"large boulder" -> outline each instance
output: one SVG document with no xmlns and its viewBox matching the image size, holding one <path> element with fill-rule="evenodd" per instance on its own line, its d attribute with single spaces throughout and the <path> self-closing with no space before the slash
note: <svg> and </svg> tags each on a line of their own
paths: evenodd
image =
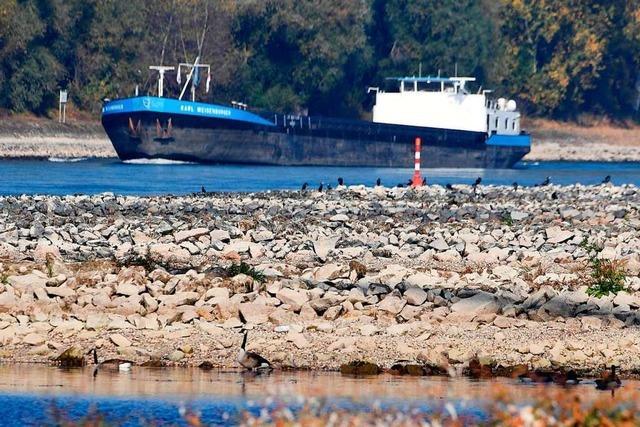
<svg viewBox="0 0 640 427">
<path fill-rule="evenodd" d="M 256 303 L 240 303 L 239 306 L 239 311 L 242 317 L 247 323 L 260 324 L 267 323 L 269 320 L 269 315 L 276 309 L 272 306 L 268 306 L 264 304 Z"/>
<path fill-rule="evenodd" d="M 276 296 L 282 303 L 290 306 L 293 311 L 299 312 L 303 304 L 309 300 L 309 296 L 307 292 L 303 290 L 296 290 L 287 288 L 283 288 L 276 292 Z"/>
<path fill-rule="evenodd" d="M 334 250 L 339 239 L 338 237 L 331 237 L 329 238 L 325 238 L 319 239 L 313 242 L 314 251 L 319 258 L 324 261 L 332 250 Z"/>
<path fill-rule="evenodd" d="M 391 314 L 396 315 L 401 312 L 404 307 L 408 302 L 394 294 L 388 294 L 378 305 L 378 310 L 385 311 Z"/>
<path fill-rule="evenodd" d="M 206 228 L 197 228 L 176 232 L 174 236 L 176 243 L 180 243 L 186 240 L 199 237 L 209 233 L 209 230 Z"/>
<path fill-rule="evenodd" d="M 162 243 L 160 244 L 154 244 L 149 247 L 149 255 L 152 260 L 159 263 L 174 265 L 174 264 L 181 265 L 189 264 L 191 255 L 188 250 L 172 243 Z"/>
<path fill-rule="evenodd" d="M 497 314 L 500 308 L 497 302 L 497 298 L 493 295 L 485 292 L 480 292 L 470 297 L 462 299 L 451 306 L 451 312 L 476 316 L 486 314 Z"/>
</svg>

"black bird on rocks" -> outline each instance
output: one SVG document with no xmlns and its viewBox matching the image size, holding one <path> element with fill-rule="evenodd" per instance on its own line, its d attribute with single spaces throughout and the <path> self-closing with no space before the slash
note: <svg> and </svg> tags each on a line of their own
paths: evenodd
<svg viewBox="0 0 640 427">
<path fill-rule="evenodd" d="M 411 187 L 412 183 L 412 179 L 409 179 L 406 184 L 407 187 Z"/>
<path fill-rule="evenodd" d="M 513 182 L 512 187 L 513 185 L 513 189 L 517 191 L 519 187 L 519 184 L 517 182 Z"/>
<path fill-rule="evenodd" d="M 454 190 L 454 189 L 450 183 L 447 183 L 445 186 L 446 189 L 449 190 Z"/>
<path fill-rule="evenodd" d="M 321 183 L 318 189 L 319 192 L 322 192 L 323 191 L 324 183 Z"/>
<path fill-rule="evenodd" d="M 422 183 L 423 186 L 426 186 L 427 184 L 427 179 L 425 178 L 423 178 Z"/>
<path fill-rule="evenodd" d="M 306 182 L 304 182 L 302 186 L 301 191 L 306 191 L 308 187 L 308 183 Z"/>
<path fill-rule="evenodd" d="M 549 176 L 547 176 L 544 181 L 539 185 L 542 186 L 548 186 L 551 182 L 551 180 Z"/>
<path fill-rule="evenodd" d="M 377 178 L 376 182 L 376 186 L 381 186 L 381 178 Z"/>
<path fill-rule="evenodd" d="M 607 184 L 611 182 L 611 177 L 612 176 L 608 175 L 602 180 L 602 184 Z"/>
<path fill-rule="evenodd" d="M 246 346 L 248 333 L 245 329 L 242 344 L 237 357 L 237 361 L 240 365 L 248 370 L 252 371 L 263 372 L 269 372 L 273 369 L 270 362 L 268 360 L 256 353 L 246 351 Z"/>
<path fill-rule="evenodd" d="M 340 186 L 344 185 L 344 179 L 342 177 L 338 177 L 338 185 Z"/>
<path fill-rule="evenodd" d="M 480 177 L 478 177 L 475 181 L 473 185 L 475 187 L 477 187 L 482 182 L 482 178 Z"/>
<path fill-rule="evenodd" d="M 204 186 L 201 186 L 201 193 L 206 193 L 206 190 Z"/>
</svg>

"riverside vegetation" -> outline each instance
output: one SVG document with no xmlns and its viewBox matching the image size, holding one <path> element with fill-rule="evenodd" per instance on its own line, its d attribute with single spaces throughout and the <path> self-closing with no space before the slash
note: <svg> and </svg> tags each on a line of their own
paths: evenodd
<svg viewBox="0 0 640 427">
<path fill-rule="evenodd" d="M 417 189 L 351 186 L 326 192 L 306 191 L 149 197 L 93 196 L 10 196 L 0 198 L 0 255 L 2 259 L 0 293 L 0 358 L 4 361 L 48 362 L 73 346 L 80 355 L 96 346 L 104 359 L 115 355 L 141 363 L 234 366 L 242 329 L 249 329 L 248 350 L 259 352 L 278 368 L 334 369 L 353 360 L 367 360 L 386 368 L 403 359 L 460 373 L 477 357 L 497 368 L 525 364 L 533 368 L 573 368 L 584 374 L 599 372 L 604 365 L 617 365 L 627 377 L 640 370 L 640 321 L 639 188 L 607 185 L 594 186 L 498 187 L 430 186 Z M 598 245 L 597 256 L 588 245 Z"/>
<path fill-rule="evenodd" d="M 584 112 L 619 119 L 639 117 L 640 5 L 636 1 L 569 0 L 523 1 L 457 0 L 327 0 L 323 1 L 271 0 L 157 0 L 103 1 L 65 0 L 0 0 L 0 108 L 44 114 L 57 107 L 57 89 L 68 88 L 72 102 L 83 111 L 99 113 L 102 99 L 131 96 L 138 84 L 142 93 L 155 93 L 155 80 L 146 68 L 152 64 L 173 65 L 194 60 L 198 54 L 213 67 L 213 90 L 210 96 L 220 102 L 241 100 L 254 107 L 293 112 L 308 110 L 313 114 L 358 117 L 370 110 L 371 98 L 364 93 L 367 86 L 384 86 L 384 77 L 417 74 L 421 63 L 424 74 L 471 74 L 502 96 L 515 97 L 526 114 L 572 119 Z M 166 81 L 167 91 L 174 93 L 178 89 L 173 76 Z"/>
</svg>

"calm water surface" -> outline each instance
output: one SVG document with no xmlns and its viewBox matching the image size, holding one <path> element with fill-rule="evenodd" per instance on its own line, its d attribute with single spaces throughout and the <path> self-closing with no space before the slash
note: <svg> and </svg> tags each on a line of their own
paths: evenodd
<svg viewBox="0 0 640 427">
<path fill-rule="evenodd" d="M 209 165 L 168 162 L 143 162 L 123 163 L 116 159 L 75 161 L 0 160 L 0 195 L 32 194 L 94 194 L 104 192 L 133 195 L 182 194 L 200 191 L 202 185 L 209 191 L 256 191 L 298 189 L 304 182 L 308 182 L 311 188 L 315 188 L 322 182 L 335 186 L 338 177 L 344 177 L 346 184 L 360 184 L 373 185 L 379 176 L 384 185 L 391 186 L 406 182 L 412 175 L 412 169 L 315 167 L 295 167 L 232 165 Z M 514 182 L 528 186 L 542 182 L 548 175 L 555 184 L 599 184 L 606 175 L 611 175 L 613 183 L 640 185 L 640 163 L 572 162 L 532 162 L 519 164 L 513 169 L 424 169 L 424 175 L 431 184 L 472 184 L 477 177 L 482 177 L 484 184 L 497 185 L 510 185 Z"/>
<path fill-rule="evenodd" d="M 396 377 L 388 375 L 366 378 L 348 378 L 335 373 L 275 373 L 271 375 L 254 377 L 234 372 L 204 371 L 186 368 L 159 369 L 136 367 L 129 373 L 101 372 L 94 380 L 91 368 L 67 370 L 38 365 L 2 365 L 0 369 L 0 425 L 7 425 L 6 420 L 12 420 L 12 425 L 40 425 L 50 422 L 56 413 L 62 413 L 67 419 L 78 420 L 92 411 L 99 411 L 109 422 L 134 426 L 153 421 L 160 425 L 183 425 L 181 411 L 197 412 L 207 424 L 222 425 L 235 424 L 243 412 L 259 413 L 261 408 L 285 405 L 297 412 L 305 402 L 314 401 L 326 410 L 337 408 L 366 411 L 376 407 L 429 413 L 442 410 L 445 404 L 452 403 L 459 414 L 481 420 L 489 404 L 488 397 L 498 388 L 518 402 L 525 402 L 540 394 L 562 391 L 560 387 L 545 385 L 523 385 L 514 380 L 502 379 L 481 382 L 465 379 L 451 379 L 432 377 Z M 585 400 L 607 399 L 616 400 L 607 392 L 599 392 L 590 384 L 577 386 Z M 638 382 L 627 381 L 624 388 L 639 389 Z"/>
</svg>

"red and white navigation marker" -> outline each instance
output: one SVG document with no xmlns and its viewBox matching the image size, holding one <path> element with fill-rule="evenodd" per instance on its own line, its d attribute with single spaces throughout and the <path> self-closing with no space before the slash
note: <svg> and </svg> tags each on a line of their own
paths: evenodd
<svg viewBox="0 0 640 427">
<path fill-rule="evenodd" d="M 415 154 L 414 173 L 411 182 L 411 187 L 416 188 L 414 187 L 419 187 L 423 185 L 423 179 L 420 172 L 421 160 L 421 138 L 416 136 L 415 141 Z"/>
</svg>

